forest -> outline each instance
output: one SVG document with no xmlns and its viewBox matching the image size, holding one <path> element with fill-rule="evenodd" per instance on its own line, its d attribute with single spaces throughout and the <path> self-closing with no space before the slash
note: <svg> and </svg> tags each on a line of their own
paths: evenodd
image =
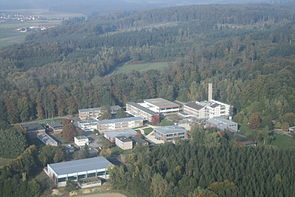
<svg viewBox="0 0 295 197">
<path fill-rule="evenodd" d="M 0 51 L 1 66 L 0 79 L 0 89 L 2 93 L 0 97 L 0 124 L 3 129 L 13 123 L 77 113 L 79 108 L 117 104 L 123 105 L 128 101 L 139 101 L 145 98 L 162 97 L 173 100 L 187 101 L 206 98 L 206 83 L 213 82 L 215 91 L 214 98 L 229 103 L 235 107 L 235 119 L 241 124 L 246 124 L 251 114 L 258 113 L 262 121 L 261 127 L 273 128 L 276 120 L 278 128 L 283 123 L 288 122 L 289 126 L 294 125 L 295 94 L 294 73 L 294 10 L 266 5 L 205 5 L 203 6 L 189 6 L 158 9 L 142 12 L 130 12 L 100 17 L 94 15 L 87 18 L 76 18 L 66 21 L 62 25 L 44 32 L 31 34 L 27 38 L 25 43 L 6 48 Z M 155 70 L 118 74 L 112 72 L 127 62 L 156 62 L 158 61 L 171 61 L 168 69 L 163 72 Z"/>
<path fill-rule="evenodd" d="M 294 188 L 293 174 L 295 169 L 293 164 L 294 160 L 294 151 L 288 150 L 280 150 L 264 147 L 235 147 L 224 144 L 212 144 L 208 145 L 203 143 L 206 138 L 195 138 L 191 141 L 180 142 L 177 144 L 165 144 L 151 148 L 145 147 L 139 147 L 134 157 L 132 155 L 126 164 L 117 167 L 111 172 L 113 186 L 117 189 L 123 189 L 129 191 L 132 196 L 150 196 L 167 197 L 171 196 L 208 197 L 235 197 L 248 196 L 263 197 L 267 196 L 272 197 L 282 196 L 287 197 L 291 197 L 295 195 L 293 188 Z M 197 128 L 192 132 L 199 132 Z"/>
</svg>

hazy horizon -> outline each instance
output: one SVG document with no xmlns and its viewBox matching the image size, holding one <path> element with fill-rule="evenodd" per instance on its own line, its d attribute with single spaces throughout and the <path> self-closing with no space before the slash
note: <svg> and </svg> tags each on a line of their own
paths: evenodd
<svg viewBox="0 0 295 197">
<path fill-rule="evenodd" d="M 194 4 L 223 4 L 232 3 L 236 4 L 245 3 L 271 3 L 269 4 L 277 3 L 292 2 L 289 0 L 89 0 L 85 1 L 79 0 L 62 0 L 64 1 L 54 0 L 49 1 L 47 0 L 2 0 L 0 3 L 0 10 L 17 9 L 47 9 L 55 11 L 72 12 L 77 12 L 89 14 L 93 12 L 97 12 L 106 13 L 114 11 L 139 10 L 164 7 L 170 6 L 174 6 Z"/>
</svg>

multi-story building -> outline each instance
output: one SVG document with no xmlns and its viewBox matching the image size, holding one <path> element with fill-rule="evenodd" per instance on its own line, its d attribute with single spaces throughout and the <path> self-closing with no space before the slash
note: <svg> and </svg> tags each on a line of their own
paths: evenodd
<svg viewBox="0 0 295 197">
<path fill-rule="evenodd" d="M 82 120 L 77 122 L 77 126 L 81 129 L 85 131 L 95 131 L 97 129 L 97 125 L 99 121 L 97 120 Z"/>
<path fill-rule="evenodd" d="M 78 110 L 79 114 L 79 117 L 81 120 L 96 119 L 102 114 L 103 108 L 101 107 L 97 107 L 99 108 L 94 108 L 80 109 Z M 117 105 L 113 106 L 110 106 L 110 110 L 111 114 L 116 114 L 119 109 L 120 111 L 121 107 Z"/>
<path fill-rule="evenodd" d="M 233 132 L 237 132 L 238 130 L 238 125 L 237 123 L 227 119 L 221 118 L 210 118 L 212 119 L 208 119 L 206 123 L 206 127 L 209 128 L 207 127 L 211 128 L 209 127 L 217 128 L 223 131 L 227 130 L 228 131 Z"/>
<path fill-rule="evenodd" d="M 79 160 L 69 161 L 51 164 L 48 164 L 45 170 L 46 173 L 57 186 L 60 187 L 66 186 L 67 181 L 75 181 L 84 180 L 88 178 L 98 177 L 106 179 L 110 178 L 109 177 L 109 173 L 108 168 L 112 167 L 114 165 L 105 158 L 103 157 L 95 157 L 93 158 L 83 159 Z"/>
<path fill-rule="evenodd" d="M 152 99 L 148 99 L 144 100 L 144 103 L 141 103 L 139 104 L 157 113 L 172 113 L 179 112 L 180 110 L 180 105 L 179 105 L 175 103 L 162 98 L 156 98 Z"/>
<path fill-rule="evenodd" d="M 128 102 L 126 105 L 126 112 L 134 116 L 143 118 L 143 119 L 148 121 L 152 123 L 159 123 L 160 121 L 160 117 L 159 113 L 157 113 L 134 102 Z"/>
<path fill-rule="evenodd" d="M 98 108 L 94 108 L 80 109 L 78 110 L 79 114 L 79 116 L 80 120 L 84 120 L 93 119 L 97 118 L 101 113 L 101 109 L 100 107 Z"/>
<path fill-rule="evenodd" d="M 154 134 L 156 139 L 158 140 L 162 140 L 165 142 L 169 142 L 174 141 L 178 139 L 186 139 L 188 138 L 188 134 L 185 128 L 177 126 L 165 126 L 161 127 L 158 127 L 154 128 Z"/>
<path fill-rule="evenodd" d="M 227 104 L 217 101 L 212 99 L 212 85 L 210 82 L 208 92 L 208 101 L 203 101 L 199 102 L 197 101 L 193 102 L 189 102 L 183 105 L 183 112 L 198 119 L 206 119 L 218 117 L 228 117 L 230 116 L 231 106 Z"/>
<path fill-rule="evenodd" d="M 88 137 L 84 136 L 77 136 L 75 137 L 74 138 L 74 143 L 78 146 L 82 146 L 89 145 L 89 141 Z"/>
<path fill-rule="evenodd" d="M 207 119 L 217 117 L 226 117 L 230 116 L 230 105 L 218 101 L 212 100 L 210 101 L 204 101 L 200 102 L 196 101 L 197 102 L 191 102 L 184 104 L 183 109 L 184 113 L 185 113 L 197 118 L 198 119 Z"/>
<path fill-rule="evenodd" d="M 127 117 L 129 118 L 112 119 L 108 120 L 104 120 L 98 121 L 97 126 L 97 130 L 102 133 L 106 132 L 107 131 L 124 129 L 133 128 L 143 126 L 143 118 L 137 117 Z"/>
</svg>

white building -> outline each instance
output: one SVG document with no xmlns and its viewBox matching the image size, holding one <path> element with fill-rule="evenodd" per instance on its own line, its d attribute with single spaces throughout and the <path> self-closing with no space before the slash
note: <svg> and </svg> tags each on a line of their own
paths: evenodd
<svg viewBox="0 0 295 197">
<path fill-rule="evenodd" d="M 89 139 L 85 136 L 78 136 L 74 137 L 74 143 L 78 146 L 82 146 L 89 145 Z"/>
<path fill-rule="evenodd" d="M 143 106 L 133 102 L 128 102 L 126 105 L 126 112 L 134 116 L 140 117 L 150 122 L 155 123 L 159 123 L 160 121 L 160 117 L 159 113 L 157 113 L 147 108 L 143 107 Z"/>
<path fill-rule="evenodd" d="M 85 109 L 80 109 L 78 110 L 79 114 L 79 118 L 82 120 L 93 119 L 98 117 L 101 113 L 101 108 L 89 108 Z"/>
<path fill-rule="evenodd" d="M 130 138 L 122 137 L 119 137 L 115 138 L 115 144 L 120 148 L 123 150 L 129 150 L 133 148 L 133 142 Z"/>
<path fill-rule="evenodd" d="M 180 110 L 180 105 L 177 104 L 168 100 L 161 98 L 156 98 L 152 99 L 148 99 L 144 100 L 144 103 L 138 103 L 141 105 L 157 113 L 170 113 L 179 112 Z"/>
<path fill-rule="evenodd" d="M 144 125 L 143 124 L 144 119 L 139 117 L 130 117 L 128 118 L 113 119 L 107 120 L 102 120 L 97 123 L 97 130 L 102 133 L 106 132 L 107 131 L 124 129 L 140 127 Z"/>
<path fill-rule="evenodd" d="M 91 158 L 71 161 L 56 163 L 52 164 L 48 164 L 46 169 L 45 170 L 46 173 L 57 186 L 60 187 L 66 186 L 66 182 L 69 181 L 75 181 L 84 180 L 88 178 L 99 177 L 104 179 L 108 179 L 109 178 L 109 174 L 108 169 L 109 168 L 113 166 L 113 164 L 109 162 L 106 158 L 102 157 L 93 157 L 95 158 Z"/>
<path fill-rule="evenodd" d="M 212 99 L 212 84 L 209 84 L 208 93 L 208 101 L 203 101 L 199 102 L 197 101 L 184 104 L 183 109 L 184 113 L 185 113 L 194 117 L 198 119 L 206 119 L 218 117 L 228 117 L 230 116 L 231 106 L 227 104 L 217 101 Z"/>
<path fill-rule="evenodd" d="M 96 107 L 98 108 L 94 108 L 80 109 L 78 110 L 79 114 L 79 118 L 82 120 L 92 119 L 96 119 L 100 116 L 101 116 L 103 109 L 102 107 Z M 110 106 L 110 110 L 111 114 L 116 114 L 119 109 L 120 111 L 121 107 L 117 105 L 113 106 Z"/>
<path fill-rule="evenodd" d="M 100 121 L 96 120 L 82 120 L 77 122 L 77 126 L 81 129 L 85 131 L 95 131 L 97 128 L 97 123 Z"/>
</svg>

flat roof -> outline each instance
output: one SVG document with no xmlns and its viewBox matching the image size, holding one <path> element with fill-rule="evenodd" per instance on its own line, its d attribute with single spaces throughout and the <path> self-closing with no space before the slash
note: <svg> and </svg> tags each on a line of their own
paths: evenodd
<svg viewBox="0 0 295 197">
<path fill-rule="evenodd" d="M 117 139 L 123 142 L 132 142 L 132 140 L 130 138 L 121 136 L 122 137 L 116 137 Z"/>
<path fill-rule="evenodd" d="M 24 123 L 20 125 L 28 131 L 33 131 L 46 129 L 40 124 L 38 123 Z"/>
<path fill-rule="evenodd" d="M 128 102 L 127 104 L 131 105 L 147 113 L 151 115 L 157 115 L 157 113 L 139 104 L 134 102 Z"/>
<path fill-rule="evenodd" d="M 78 121 L 78 123 L 83 124 L 96 124 L 100 121 L 96 120 L 91 120 L 93 119 L 89 120 L 82 120 Z"/>
<path fill-rule="evenodd" d="M 159 133 L 166 134 L 181 133 L 186 132 L 186 129 L 182 127 L 176 126 L 165 126 L 161 127 L 155 127 L 154 130 Z"/>
<path fill-rule="evenodd" d="M 109 138 L 124 137 L 129 137 L 137 135 L 137 132 L 135 130 L 131 129 L 125 129 L 123 130 L 116 130 L 105 132 L 104 135 Z"/>
<path fill-rule="evenodd" d="M 90 112 L 95 111 L 99 111 L 102 109 L 99 107 L 95 108 L 91 108 L 81 109 L 77 110 L 80 112 Z"/>
<path fill-rule="evenodd" d="M 200 105 L 195 102 L 191 102 L 187 103 L 184 105 L 194 109 L 199 110 L 205 107 L 202 105 Z"/>
<path fill-rule="evenodd" d="M 38 135 L 37 133 L 37 138 L 43 142 L 44 144 L 49 145 L 54 145 L 58 144 L 58 142 L 52 138 L 52 137 L 45 133 L 39 133 Z"/>
<path fill-rule="evenodd" d="M 85 136 L 75 136 L 77 137 L 73 137 L 79 140 L 85 139 L 85 140 L 89 138 Z"/>
<path fill-rule="evenodd" d="M 101 111 L 102 107 L 97 107 L 95 108 L 90 108 L 80 109 L 77 111 L 82 112 L 90 112 L 97 111 Z M 121 109 L 122 108 L 118 105 L 113 105 L 115 106 L 110 106 L 111 111 L 116 111 Z"/>
<path fill-rule="evenodd" d="M 222 118 L 212 118 L 207 120 L 208 123 L 212 123 L 218 125 L 222 124 L 224 125 L 228 125 L 237 124 L 236 122 L 226 119 Z"/>
<path fill-rule="evenodd" d="M 103 169 L 113 165 L 113 164 L 103 157 L 93 157 L 95 158 L 90 158 L 77 160 L 62 162 L 58 163 L 48 164 L 48 165 L 57 175 L 61 175 L 75 173 L 87 171 Z"/>
<path fill-rule="evenodd" d="M 47 123 L 47 125 L 55 129 L 63 128 L 63 125 L 61 123 L 54 121 L 55 122 L 51 122 Z"/>
<path fill-rule="evenodd" d="M 142 121 L 145 119 L 138 117 L 129 117 L 125 118 L 115 119 L 104 120 L 98 121 L 98 124 L 105 124 L 116 123 L 121 122 L 136 121 Z"/>
<path fill-rule="evenodd" d="M 146 102 L 156 106 L 160 108 L 165 108 L 176 107 L 180 107 L 179 105 L 175 103 L 165 99 L 161 98 L 156 98 L 152 99 L 147 99 L 143 101 Z"/>
</svg>

